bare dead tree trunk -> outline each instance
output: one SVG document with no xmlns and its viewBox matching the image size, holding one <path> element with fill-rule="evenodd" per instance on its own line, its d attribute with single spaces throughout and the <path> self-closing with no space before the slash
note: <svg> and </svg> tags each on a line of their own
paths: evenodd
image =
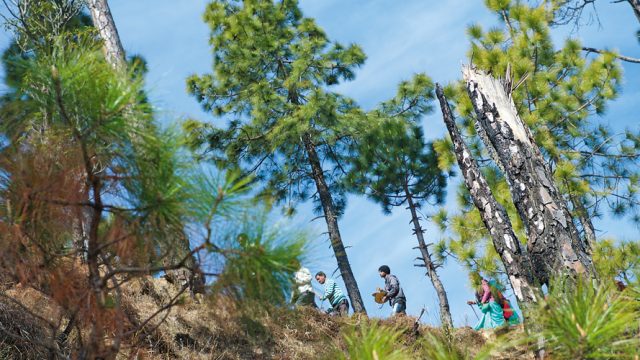
<svg viewBox="0 0 640 360">
<path fill-rule="evenodd" d="M 481 126 L 479 122 L 474 122 L 474 127 L 477 133 L 481 140 L 485 145 L 485 147 L 489 156 L 500 170 L 504 173 L 505 171 L 500 161 L 496 150 L 491 144 L 489 140 L 488 135 L 484 128 Z"/>
<path fill-rule="evenodd" d="M 95 28 L 97 29 L 104 43 L 103 46 L 106 59 L 116 68 L 121 69 L 125 67 L 126 63 L 124 50 L 114 21 L 107 0 L 88 0 L 88 5 Z"/>
<path fill-rule="evenodd" d="M 446 331 L 453 329 L 453 324 L 447 294 L 436 270 L 436 266 L 433 262 L 426 243 L 424 239 L 424 230 L 421 226 L 412 195 L 409 189 L 406 179 L 405 178 L 404 187 L 405 193 L 412 218 L 412 222 L 414 227 L 414 232 L 418 241 L 418 248 L 421 253 L 423 264 L 422 266 L 426 268 L 428 276 L 438 296 L 441 322 Z"/>
<path fill-rule="evenodd" d="M 560 195 L 545 161 L 528 128 L 519 117 L 513 101 L 501 82 L 474 68 L 465 66 L 462 72 L 467 85 L 467 89 L 477 115 L 477 120 L 486 131 L 491 144 L 486 144 L 495 148 L 505 173 L 514 203 L 527 231 L 529 252 L 536 279 L 546 285 L 553 275 L 565 272 L 595 276 L 595 269 L 577 230 L 566 204 Z"/>
<path fill-rule="evenodd" d="M 476 161 L 472 156 L 470 150 L 464 142 L 455 122 L 453 115 L 441 87 L 437 83 L 436 92 L 442 111 L 444 120 L 453 143 L 455 155 L 466 185 L 470 192 L 474 204 L 479 211 L 482 219 L 491 236 L 494 247 L 503 262 L 508 277 L 520 307 L 524 312 L 528 305 L 538 300 L 538 290 L 536 286 L 529 257 L 523 250 L 514 232 L 509 218 L 505 209 L 495 198 Z"/>
<path fill-rule="evenodd" d="M 638 21 L 640 22 L 640 0 L 626 0 L 630 5 L 631 6 Z"/>
<path fill-rule="evenodd" d="M 317 152 L 310 135 L 306 134 L 303 137 L 303 141 L 312 170 L 312 175 L 315 182 L 327 225 L 330 241 L 348 294 L 355 312 L 366 314 L 366 310 L 356 281 L 351 268 L 339 230 L 337 216 L 331 194 L 325 180 L 324 175 Z"/>
</svg>

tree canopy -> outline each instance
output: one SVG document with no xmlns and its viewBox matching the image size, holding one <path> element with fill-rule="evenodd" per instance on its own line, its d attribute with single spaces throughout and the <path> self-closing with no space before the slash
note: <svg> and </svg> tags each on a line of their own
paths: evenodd
<svg viewBox="0 0 640 360">
<path fill-rule="evenodd" d="M 207 145 L 207 150 L 215 162 L 223 166 L 239 167 L 245 173 L 255 174 L 262 183 L 262 192 L 279 202 L 288 201 L 293 205 L 296 201 L 313 199 L 322 210 L 329 230 L 330 240 L 354 307 L 358 311 L 365 310 L 346 256 L 346 252 L 338 230 L 337 219 L 345 205 L 344 185 L 340 180 L 346 173 L 347 157 L 353 156 L 352 144 L 355 136 L 366 123 L 360 109 L 354 101 L 331 90 L 331 86 L 342 80 L 351 80 L 355 75 L 355 69 L 365 61 L 365 55 L 357 45 L 346 46 L 330 41 L 320 27 L 311 19 L 303 16 L 296 1 L 286 0 L 281 2 L 261 1 L 214 1 L 209 4 L 204 17 L 211 29 L 211 43 L 214 52 L 213 73 L 188 78 L 188 89 L 205 108 L 218 116 L 226 116 L 227 124 L 223 128 L 191 122 L 185 125 L 188 131 L 194 133 L 193 142 L 195 146 Z"/>
</svg>

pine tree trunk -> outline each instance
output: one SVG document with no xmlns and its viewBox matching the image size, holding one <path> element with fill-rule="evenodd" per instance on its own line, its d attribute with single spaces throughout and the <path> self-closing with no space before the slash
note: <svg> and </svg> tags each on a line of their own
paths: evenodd
<svg viewBox="0 0 640 360">
<path fill-rule="evenodd" d="M 98 31 L 104 43 L 103 46 L 107 61 L 116 69 L 123 69 L 126 65 L 125 52 L 109 7 L 107 0 L 88 0 L 88 5 L 94 26 Z M 168 270 L 167 275 L 180 283 L 188 282 L 192 294 L 205 292 L 205 279 L 194 254 L 186 262 L 186 269 Z M 187 240 L 187 253 L 189 252 L 188 239 Z"/>
<path fill-rule="evenodd" d="M 512 100 L 501 82 L 478 70 L 464 66 L 463 73 L 468 92 L 477 115 L 477 120 L 485 130 L 492 145 L 496 151 L 505 173 L 514 203 L 527 231 L 529 252 L 536 279 L 542 284 L 547 284 L 554 275 L 563 273 L 595 275 L 595 271 L 590 257 L 580 237 L 566 204 L 560 195 L 545 161 L 528 128 L 520 118 Z"/>
<path fill-rule="evenodd" d="M 303 141 L 312 170 L 312 175 L 315 182 L 327 225 L 330 241 L 344 282 L 352 305 L 355 312 L 366 314 L 366 310 L 356 281 L 351 268 L 339 230 L 337 216 L 329 189 L 326 183 L 320 161 L 315 147 L 308 133 L 303 136 Z"/>
<path fill-rule="evenodd" d="M 439 84 L 435 87 L 442 111 L 444 120 L 453 143 L 456 158 L 466 185 L 486 227 L 490 234 L 495 249 L 503 263 L 515 295 L 521 308 L 525 313 L 529 304 L 538 301 L 538 289 L 536 288 L 530 260 L 528 256 L 521 247 L 506 211 L 493 195 L 491 190 L 478 165 L 464 141 L 457 127 L 449 105 Z"/>
<path fill-rule="evenodd" d="M 411 192 L 409 190 L 408 185 L 405 178 L 404 188 L 412 218 L 412 222 L 414 226 L 414 231 L 419 244 L 418 247 L 421 253 L 424 266 L 427 270 L 427 274 L 438 296 L 441 322 L 446 331 L 453 329 L 453 324 L 447 294 L 441 281 L 437 273 L 436 268 L 433 262 L 424 238 L 424 231 L 420 224 L 418 216 Z"/>
<path fill-rule="evenodd" d="M 83 207 L 81 207 L 71 212 L 70 216 L 72 216 L 72 234 L 74 247 L 76 252 L 76 255 L 84 264 L 87 260 L 87 255 L 88 237 L 87 232 L 86 225 L 89 221 L 86 221 L 86 215 L 90 212 Z M 88 200 L 88 195 L 83 194 L 84 200 Z"/>
<path fill-rule="evenodd" d="M 591 255 L 594 248 L 596 244 L 596 236 L 594 227 L 588 212 L 584 205 L 582 199 L 571 196 L 571 201 L 574 207 L 574 211 L 577 215 L 580 223 L 582 227 L 584 234 L 584 238 L 587 252 Z"/>
<path fill-rule="evenodd" d="M 120 69 L 125 67 L 125 53 L 114 21 L 107 0 L 89 0 L 88 3 L 93 23 L 103 41 L 103 45 L 106 59 L 110 63 L 116 68 Z"/>
<path fill-rule="evenodd" d="M 93 207 L 89 210 L 91 211 L 87 247 L 87 264 L 89 276 L 89 284 L 94 298 L 92 302 L 96 308 L 92 314 L 94 318 L 91 325 L 91 332 L 87 351 L 89 359 L 105 358 L 106 346 L 104 341 L 105 335 L 104 323 L 102 319 L 105 309 L 105 297 L 104 288 L 100 272 L 99 253 L 99 226 L 101 221 L 103 209 L 101 194 L 102 190 L 100 180 L 93 175 L 89 175 L 93 195 Z M 84 160 L 87 161 L 86 168 L 89 174 L 91 170 L 89 160 Z"/>
</svg>

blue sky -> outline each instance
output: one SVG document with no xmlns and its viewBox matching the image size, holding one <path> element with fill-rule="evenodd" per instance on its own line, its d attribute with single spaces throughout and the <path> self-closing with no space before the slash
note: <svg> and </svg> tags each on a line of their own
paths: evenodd
<svg viewBox="0 0 640 360">
<path fill-rule="evenodd" d="M 393 95 L 398 82 L 417 72 L 427 72 L 435 81 L 446 83 L 459 78 L 468 43 L 465 33 L 466 26 L 474 22 L 489 26 L 497 24 L 497 19 L 486 10 L 481 0 L 428 1 L 424 0 L 302 0 L 301 4 L 306 16 L 314 17 L 332 39 L 345 43 L 359 43 L 369 58 L 358 72 L 356 80 L 338 86 L 336 90 L 353 98 L 366 109 Z M 127 54 L 141 54 L 147 59 L 150 71 L 147 80 L 150 98 L 166 123 L 190 117 L 208 121 L 216 120 L 209 114 L 202 112 L 197 102 L 186 93 L 185 78 L 194 73 L 201 74 L 210 71 L 212 58 L 208 37 L 208 29 L 201 19 L 207 0 L 110 0 L 112 11 Z M 408 299 L 408 313 L 416 316 L 424 305 L 428 309 L 423 321 L 438 323 L 436 296 L 422 269 L 413 267 L 416 241 L 412 235 L 407 211 L 400 208 L 388 216 L 383 215 L 378 206 L 361 197 L 351 196 L 345 215 L 340 221 L 341 230 L 354 272 L 370 315 L 387 317 L 390 311 L 388 305 L 379 310 L 369 294 L 383 284 L 376 271 L 379 265 L 388 264 L 401 281 Z M 584 45 L 599 48 L 608 47 L 620 50 L 625 55 L 640 57 L 640 47 L 634 35 L 640 26 L 627 5 L 598 1 L 600 23 L 582 28 L 572 35 L 581 39 Z M 640 65 L 625 64 L 625 79 L 622 95 L 610 105 L 609 111 L 598 120 L 620 130 L 627 127 L 639 130 L 637 104 L 640 97 Z M 440 272 L 448 293 L 455 325 L 473 324 L 475 317 L 465 302 L 473 297 L 464 270 L 451 260 Z M 315 236 L 309 266 L 313 272 L 320 270 L 330 273 L 337 267 L 328 242 L 322 234 L 326 229 L 321 220 L 309 222 L 313 217 L 310 206 L 302 206 L 295 220 L 299 226 L 308 227 Z M 596 222 L 602 236 L 612 236 L 636 241 L 638 228 L 623 220 L 606 217 Z M 444 135 L 445 128 L 438 111 L 424 118 L 425 132 L 430 139 Z M 448 208 L 455 209 L 455 183 L 449 186 Z M 429 224 L 426 235 L 428 241 L 438 241 L 440 234 Z M 554 32 L 555 39 L 559 42 L 568 35 L 570 27 Z M 0 34 L 0 47 L 5 48 L 10 35 L 3 30 Z M 428 214 L 436 209 L 425 209 Z"/>
</svg>

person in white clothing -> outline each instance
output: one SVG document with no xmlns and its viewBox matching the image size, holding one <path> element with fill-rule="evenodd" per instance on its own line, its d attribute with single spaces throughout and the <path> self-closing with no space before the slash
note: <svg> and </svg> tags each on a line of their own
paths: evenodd
<svg viewBox="0 0 640 360">
<path fill-rule="evenodd" d="M 312 278 L 311 272 L 306 267 L 301 267 L 294 275 L 295 286 L 291 302 L 297 306 L 309 306 L 317 308 L 315 301 L 314 291 L 311 284 Z"/>
</svg>

